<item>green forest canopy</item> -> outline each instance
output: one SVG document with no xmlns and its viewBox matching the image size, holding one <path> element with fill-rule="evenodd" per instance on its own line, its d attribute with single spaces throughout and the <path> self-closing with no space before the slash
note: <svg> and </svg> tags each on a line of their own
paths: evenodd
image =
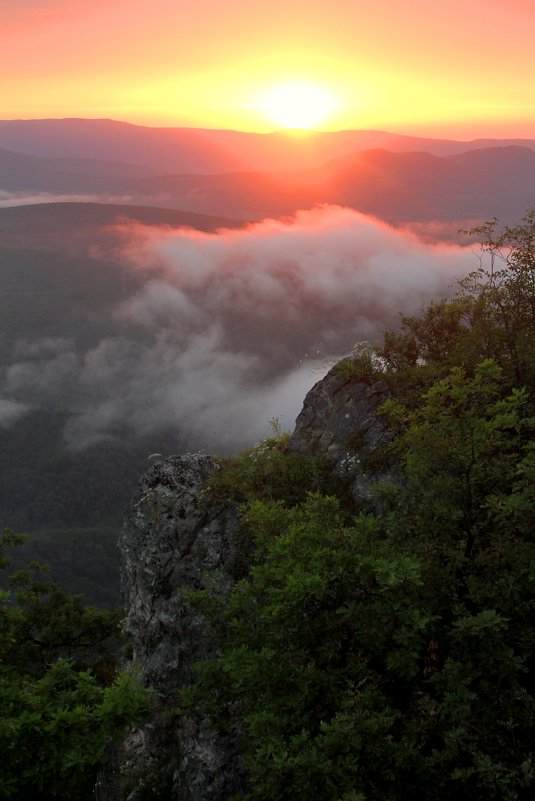
<svg viewBox="0 0 535 801">
<path fill-rule="evenodd" d="M 353 512 L 340 492 L 323 493 L 314 481 L 296 497 L 296 481 L 280 480 L 289 469 L 281 442 L 274 438 L 254 453 L 230 460 L 216 489 L 242 501 L 242 535 L 251 559 L 227 597 L 216 586 L 193 597 L 208 617 L 219 646 L 217 657 L 198 664 L 196 682 L 181 695 L 185 709 L 201 704 L 222 729 L 241 727 L 249 782 L 239 797 L 248 801 L 433 801 L 529 801 L 534 794 L 535 513 L 535 212 L 529 212 L 520 225 L 499 231 L 496 220 L 473 231 L 483 237 L 481 267 L 462 282 L 454 299 L 429 306 L 418 316 L 402 318 L 401 332 L 387 332 L 380 348 L 362 353 L 347 372 L 347 380 L 387 380 L 393 395 L 381 410 L 394 435 L 390 450 L 381 457 L 397 465 L 399 480 L 376 487 L 381 513 Z M 305 465 L 304 480 L 317 475 Z"/>
<path fill-rule="evenodd" d="M 400 333 L 388 332 L 376 352 L 363 352 L 347 373 L 347 380 L 387 380 L 393 395 L 381 410 L 394 435 L 389 452 L 380 456 L 397 466 L 401 479 L 377 487 L 380 512 L 356 511 L 346 489 L 325 472 L 325 463 L 284 452 L 284 439 L 277 435 L 255 450 L 256 462 L 246 454 L 229 460 L 212 491 L 240 500 L 243 557 L 234 589 L 225 597 L 214 587 L 191 598 L 203 609 L 219 645 L 216 657 L 198 665 L 196 682 L 180 696 L 183 711 L 202 706 L 222 730 L 240 728 L 248 779 L 239 798 L 249 801 L 425 801 L 532 801 L 535 782 L 534 744 L 535 420 L 535 213 L 530 212 L 519 226 L 499 232 L 496 222 L 478 228 L 487 262 L 461 283 L 456 298 L 429 306 L 421 315 L 403 318 Z M 38 570 L 15 573 L 0 596 L 1 798 L 90 799 L 97 769 L 105 762 L 108 744 L 148 710 L 149 698 L 131 674 L 117 674 L 106 643 L 117 623 L 116 615 L 84 607 L 80 599 L 66 594 Z M 4 545 L 14 544 L 12 535 L 5 534 Z"/>
<path fill-rule="evenodd" d="M 108 761 L 110 744 L 118 740 L 128 727 L 148 711 L 150 696 L 133 673 L 118 671 L 115 659 L 119 613 L 85 606 L 81 596 L 70 595 L 49 579 L 42 566 L 32 562 L 28 568 L 12 573 L 0 593 L 0 798 L 15 801 L 29 799 L 69 801 L 74 798 L 84 801 L 94 798 L 94 788 L 98 770 Z M 6 552 L 20 542 L 20 537 L 6 530 L 0 536 L 0 567 L 7 567 Z"/>
</svg>

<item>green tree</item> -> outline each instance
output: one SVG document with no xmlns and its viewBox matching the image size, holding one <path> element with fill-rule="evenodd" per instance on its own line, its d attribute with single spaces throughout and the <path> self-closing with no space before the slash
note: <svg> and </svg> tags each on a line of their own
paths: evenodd
<svg viewBox="0 0 535 801">
<path fill-rule="evenodd" d="M 430 304 L 420 315 L 401 316 L 401 331 L 386 331 L 383 342 L 377 349 L 394 394 L 405 397 L 412 404 L 416 404 L 419 395 L 435 381 L 445 376 L 452 367 L 462 367 L 470 373 L 485 359 L 493 359 L 501 368 L 510 388 L 526 386 L 532 394 L 535 390 L 535 283 L 535 209 L 527 212 L 520 224 L 501 228 L 496 218 L 466 232 L 479 239 L 480 247 L 479 267 L 458 283 L 458 291 L 452 299 Z"/>
<path fill-rule="evenodd" d="M 472 231 L 483 239 L 481 267 L 461 282 L 456 298 L 431 305 L 420 315 L 403 318 L 401 332 L 388 332 L 369 368 L 388 379 L 394 396 L 382 409 L 393 436 L 391 450 L 399 471 L 396 483 L 378 485 L 381 513 L 353 517 L 344 500 L 317 494 L 323 487 L 303 482 L 298 497 L 244 492 L 243 526 L 252 546 L 248 573 L 226 597 L 216 588 L 194 596 L 212 626 L 219 648 L 215 657 L 198 665 L 197 680 L 183 696 L 184 705 L 201 704 L 220 726 L 242 729 L 248 782 L 240 797 L 248 801 L 413 801 L 416 796 L 433 801 L 531 801 L 535 788 L 535 536 L 535 212 L 529 212 L 519 226 L 498 230 L 496 220 Z M 265 478 L 249 464 L 248 488 Z M 270 462 L 270 487 L 278 484 L 278 462 Z M 347 380 L 363 380 L 362 371 Z"/>
<path fill-rule="evenodd" d="M 464 297 L 472 299 L 471 324 L 475 338 L 486 351 L 485 355 L 496 359 L 510 377 L 512 384 L 534 387 L 533 366 L 535 355 L 535 208 L 527 212 L 520 224 L 513 226 L 505 226 L 500 231 L 498 219 L 493 220 L 475 228 L 469 232 L 481 239 L 482 256 L 479 268 L 459 284 Z"/>
<path fill-rule="evenodd" d="M 428 391 L 417 411 L 391 404 L 386 411 L 400 428 L 395 445 L 404 475 L 400 485 L 383 489 L 386 506 L 383 516 L 360 515 L 349 526 L 337 500 L 316 494 L 290 509 L 280 502 L 252 502 L 244 518 L 254 545 L 254 563 L 247 577 L 235 585 L 228 598 L 215 592 L 199 596 L 221 648 L 217 658 L 199 665 L 197 684 L 185 695 L 188 703 L 201 703 L 223 728 L 241 723 L 250 784 L 241 797 L 250 801 L 350 801 L 408 801 L 419 795 L 430 801 L 532 799 L 535 784 L 534 745 L 535 702 L 533 686 L 535 545 L 527 519 L 535 519 L 534 493 L 528 479 L 533 469 L 532 437 L 535 421 L 526 412 L 526 392 L 508 393 L 499 367 L 486 361 L 471 378 L 457 368 Z"/>
<path fill-rule="evenodd" d="M 531 499 L 526 478 L 533 456 L 533 438 L 535 431 L 535 417 L 531 416 L 529 394 L 525 388 L 509 390 L 501 368 L 490 359 L 479 365 L 470 377 L 463 368 L 457 367 L 422 395 L 416 409 L 393 399 L 383 404 L 382 413 L 396 437 L 392 448 L 398 463 L 403 467 L 404 484 L 395 488 L 394 497 L 405 506 L 410 503 L 412 530 L 421 517 L 422 535 L 431 538 L 433 529 L 444 546 L 451 541 L 464 544 L 455 546 L 463 558 L 471 558 L 481 541 L 487 545 L 486 536 L 496 528 L 505 534 L 505 499 L 525 497 L 529 503 Z M 516 526 L 511 519 L 506 527 L 510 534 L 526 534 L 526 526 Z"/>
<path fill-rule="evenodd" d="M 127 727 L 142 717 L 149 707 L 150 697 L 131 673 L 116 673 L 113 641 L 117 633 L 118 614 L 84 606 L 81 596 L 71 596 L 47 579 L 42 566 L 32 565 L 27 569 L 11 575 L 7 588 L 0 590 L 0 748 L 2 755 L 0 766 L 0 798 L 19 800 L 35 798 L 45 801 L 52 799 L 92 799 L 96 773 L 107 759 L 109 745 L 120 737 Z M 6 567 L 4 548 L 17 544 L 20 538 L 8 531 L 1 537 L 0 565 Z"/>
<path fill-rule="evenodd" d="M 430 617 L 418 602 L 421 583 L 421 564 L 412 554 L 392 552 L 381 535 L 380 525 L 371 517 L 360 517 L 354 526 L 345 528 L 337 499 L 314 495 L 291 510 L 276 502 L 256 502 L 247 510 L 247 523 L 254 538 L 257 560 L 248 577 L 234 586 L 226 605 L 216 593 L 205 599 L 204 607 L 220 636 L 221 657 L 199 665 L 198 683 L 191 693 L 190 703 L 202 703 L 222 727 L 233 725 L 235 714 L 245 728 L 244 745 L 250 782 L 243 798 L 309 801 L 361 797 L 376 784 L 383 792 L 409 773 L 408 765 L 418 758 L 415 734 L 397 737 L 398 723 L 394 699 L 420 672 L 419 654 L 425 650 L 425 632 Z"/>
</svg>

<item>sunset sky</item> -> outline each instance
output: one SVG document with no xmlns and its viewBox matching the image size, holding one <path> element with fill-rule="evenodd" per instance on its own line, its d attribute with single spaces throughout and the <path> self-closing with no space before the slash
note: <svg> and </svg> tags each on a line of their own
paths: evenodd
<svg viewBox="0 0 535 801">
<path fill-rule="evenodd" d="M 0 0 L 0 119 L 62 117 L 107 117 L 147 125 L 188 126 L 266 131 L 292 125 L 292 119 L 279 111 L 281 93 L 291 107 L 294 86 L 311 97 L 308 104 L 320 110 L 302 125 L 326 129 L 371 128 L 407 133 L 466 138 L 481 136 L 535 137 L 535 0 L 395 0 L 155 0 Z"/>
</svg>

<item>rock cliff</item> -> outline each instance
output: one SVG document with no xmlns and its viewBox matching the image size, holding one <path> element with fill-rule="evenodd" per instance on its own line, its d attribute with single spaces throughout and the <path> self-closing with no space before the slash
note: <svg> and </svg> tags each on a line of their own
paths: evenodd
<svg viewBox="0 0 535 801">
<path fill-rule="evenodd" d="M 110 770 L 99 782 L 98 798 L 109 801 L 222 801 L 237 791 L 240 773 L 235 740 L 217 735 L 203 716 L 186 720 L 176 715 L 177 689 L 190 682 L 193 663 L 209 654 L 210 644 L 205 639 L 201 616 L 191 610 L 186 597 L 188 591 L 203 588 L 205 575 L 216 570 L 221 574 L 223 592 L 232 586 L 232 567 L 235 557 L 236 512 L 227 506 L 203 507 L 201 494 L 209 475 L 218 468 L 213 459 L 203 454 L 187 454 L 156 463 L 145 475 L 126 515 L 119 543 L 121 558 L 122 585 L 126 609 L 125 633 L 131 653 L 131 664 L 140 671 L 143 683 L 153 688 L 155 695 L 155 713 L 149 722 L 132 732 L 114 756 Z"/>
<path fill-rule="evenodd" d="M 351 491 L 356 501 L 365 506 L 374 506 L 375 502 L 371 490 L 372 484 L 391 475 L 370 458 L 385 443 L 389 441 L 390 436 L 383 420 L 377 416 L 377 409 L 389 396 L 388 386 L 384 380 L 367 382 L 354 380 L 346 376 L 350 371 L 341 369 L 341 365 L 352 366 L 350 357 L 332 368 L 327 375 L 310 390 L 305 399 L 302 410 L 297 418 L 295 429 L 288 443 L 288 449 L 295 452 L 324 454 L 329 459 L 335 472 L 341 476 L 347 476 L 351 481 Z"/>
<path fill-rule="evenodd" d="M 199 454 L 187 454 L 156 463 L 144 477 L 128 511 L 120 539 L 123 591 L 127 610 L 125 632 L 131 651 L 131 663 L 140 670 L 143 682 L 154 689 L 157 708 L 151 720 L 131 733 L 115 755 L 112 767 L 99 783 L 98 796 L 101 801 L 227 801 L 242 783 L 237 735 L 224 739 L 215 733 L 203 715 L 188 721 L 175 714 L 177 689 L 190 681 L 193 663 L 209 653 L 211 646 L 203 628 L 202 618 L 187 605 L 187 591 L 203 587 L 206 574 L 216 570 L 222 575 L 222 591 L 228 591 L 233 584 L 233 565 L 236 559 L 237 509 L 227 504 L 202 504 L 202 492 L 209 475 L 219 467 L 211 457 Z M 370 478 L 365 461 L 389 435 L 376 413 L 377 407 L 389 394 L 385 382 L 360 383 L 347 379 L 336 367 L 308 393 L 288 447 L 293 452 L 326 454 L 338 474 L 350 476 L 352 492 L 361 503 L 371 503 Z"/>
</svg>

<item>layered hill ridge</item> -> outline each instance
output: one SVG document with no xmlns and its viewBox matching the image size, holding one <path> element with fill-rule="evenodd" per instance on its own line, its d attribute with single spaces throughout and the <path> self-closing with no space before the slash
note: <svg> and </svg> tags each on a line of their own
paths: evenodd
<svg viewBox="0 0 535 801">
<path fill-rule="evenodd" d="M 119 143 L 81 145 L 78 156 L 43 155 L 44 145 L 38 155 L 0 149 L 0 206 L 59 201 L 80 201 L 173 209 L 219 217 L 253 221 L 287 215 L 322 204 L 346 206 L 390 222 L 483 220 L 496 215 L 510 223 L 534 203 L 535 143 L 491 145 L 448 153 L 452 148 L 436 148 L 427 140 L 406 142 L 365 132 L 344 132 L 340 142 L 333 133 L 328 147 L 316 147 L 316 140 L 282 139 L 282 134 L 273 135 L 281 154 L 262 152 L 265 142 L 249 157 L 245 140 L 243 159 L 237 159 L 231 149 L 220 148 L 219 133 L 223 139 L 235 132 L 203 132 L 206 141 L 191 133 L 196 148 L 202 140 L 204 150 L 194 155 L 188 142 L 179 139 L 166 150 L 155 141 L 150 145 L 158 155 L 157 162 L 146 166 L 140 158 L 150 160 L 152 151 L 146 142 L 143 151 L 128 151 L 128 137 L 123 143 L 121 161 L 114 160 Z M 0 146 L 6 144 L 2 131 L 0 123 Z M 25 145 L 24 136 L 17 146 Z"/>
<path fill-rule="evenodd" d="M 443 157 L 423 152 L 396 153 L 380 149 L 368 150 L 331 161 L 313 170 L 297 172 L 247 172 L 200 176 L 173 175 L 142 179 L 138 184 L 146 195 L 152 197 L 160 196 L 162 203 L 209 214 L 225 213 L 243 219 L 259 219 L 271 215 L 285 215 L 323 203 L 349 207 L 391 222 L 423 220 L 448 221 L 488 217 L 497 214 L 505 219 L 516 218 L 534 201 L 535 153 L 527 147 L 507 146 Z"/>
<path fill-rule="evenodd" d="M 521 145 L 535 149 L 535 140 L 486 140 L 460 141 L 415 137 L 374 130 L 353 130 L 329 132 L 276 132 L 263 134 L 224 130 L 188 128 L 159 128 L 140 126 L 113 120 L 83 119 L 46 119 L 42 120 L 0 120 L 0 148 L 36 156 L 78 159 L 100 159 L 145 166 L 162 172 L 201 173 L 260 170 L 272 171 L 310 169 L 337 157 L 368 149 L 381 148 L 396 152 L 425 151 L 441 156 L 451 155 L 477 149 L 502 145 Z"/>
</svg>

